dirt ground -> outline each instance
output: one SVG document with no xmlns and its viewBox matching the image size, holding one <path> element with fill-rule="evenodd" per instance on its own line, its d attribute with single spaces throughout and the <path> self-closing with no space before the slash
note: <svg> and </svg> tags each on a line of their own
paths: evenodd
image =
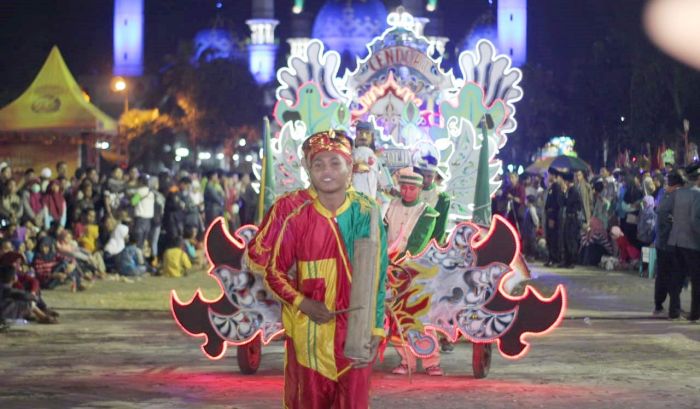
<svg viewBox="0 0 700 409">
<path fill-rule="evenodd" d="M 393 351 L 387 351 L 385 362 L 377 364 L 373 375 L 372 408 L 429 408 L 452 409 L 477 407 L 482 409 L 529 408 L 700 408 L 700 324 L 651 318 L 653 281 L 629 272 L 606 272 L 595 269 L 551 270 L 535 265 L 533 285 L 548 292 L 558 283 L 566 284 L 569 294 L 569 309 L 563 325 L 545 338 L 532 338 L 532 351 L 522 360 L 509 362 L 496 354 L 487 379 L 475 380 L 471 371 L 471 345 L 461 343 L 441 360 L 447 376 L 440 378 L 418 373 L 410 379 L 389 374 L 399 359 Z M 170 288 L 176 288 L 181 299 L 188 299 L 200 285 L 210 298 L 216 295 L 219 287 L 202 272 L 182 279 L 151 277 L 135 283 L 101 281 L 84 293 L 71 294 L 64 287 L 44 294 L 47 302 L 61 312 L 60 325 L 19 325 L 0 335 L 0 408 L 202 408 L 257 409 L 281 407 L 283 351 L 280 341 L 264 348 L 262 365 L 257 375 L 247 376 L 239 374 L 233 347 L 222 360 L 209 361 L 198 348 L 200 341 L 184 334 L 174 322 L 167 308 Z M 682 293 L 686 310 L 689 293 Z"/>
</svg>

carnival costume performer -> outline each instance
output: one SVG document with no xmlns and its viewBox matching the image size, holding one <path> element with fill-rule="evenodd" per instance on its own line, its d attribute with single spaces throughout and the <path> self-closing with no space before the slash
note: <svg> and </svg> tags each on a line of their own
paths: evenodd
<svg viewBox="0 0 700 409">
<path fill-rule="evenodd" d="M 391 200 L 385 219 L 387 226 L 388 242 L 394 252 L 395 250 L 400 257 L 407 252 L 413 255 L 417 254 L 425 248 L 431 240 L 436 221 L 440 214 L 428 205 L 419 197 L 423 186 L 423 177 L 409 168 L 405 168 L 398 171 L 398 181 L 402 198 Z M 403 346 L 399 340 L 395 340 L 397 353 L 401 356 L 401 363 L 391 372 L 398 375 L 403 375 L 416 370 L 417 358 Z M 438 352 L 436 355 L 422 359 L 423 367 L 428 375 L 439 376 L 445 374 L 440 367 L 440 356 Z"/>
<path fill-rule="evenodd" d="M 376 202 L 364 195 L 348 188 L 351 180 L 352 154 L 349 140 L 340 131 L 328 131 L 315 134 L 308 138 L 303 145 L 304 162 L 317 195 L 294 210 L 284 219 L 274 244 L 272 254 L 266 267 L 265 282 L 283 302 L 282 320 L 286 332 L 285 381 L 284 403 L 286 408 L 322 409 L 327 408 L 368 408 L 371 365 L 380 341 L 384 336 L 384 302 L 387 261 L 385 232 L 378 218 L 378 260 L 376 267 L 372 301 L 367 307 L 374 311 L 370 361 L 354 361 L 346 357 L 343 352 L 348 328 L 347 314 L 342 311 L 349 308 L 355 239 L 369 238 L 371 230 L 371 214 L 379 212 Z M 296 266 L 296 278 L 287 273 Z"/>
<path fill-rule="evenodd" d="M 438 243 L 442 244 L 444 240 L 447 226 L 449 210 L 451 203 L 450 195 L 439 190 L 435 181 L 435 177 L 437 170 L 437 159 L 430 155 L 422 157 L 414 166 L 414 170 L 423 176 L 423 188 L 421 194 L 421 200 L 437 211 L 439 214 L 436 221 L 434 230 L 431 238 L 435 238 Z"/>
<path fill-rule="evenodd" d="M 395 249 L 400 256 L 408 251 L 414 256 L 424 249 L 431 239 L 439 213 L 419 198 L 423 184 L 423 177 L 409 168 L 403 168 L 398 173 L 398 181 L 402 198 L 391 200 L 385 219 L 387 230 L 388 243 Z"/>
<path fill-rule="evenodd" d="M 353 170 L 352 185 L 357 191 L 377 200 L 384 209 L 388 206 L 389 200 L 384 200 L 382 193 L 391 191 L 392 187 L 391 177 L 386 169 L 382 164 L 380 157 L 377 154 L 374 139 L 375 131 L 373 126 L 370 122 L 359 121 L 356 126 L 356 134 L 354 142 L 353 157 Z"/>
</svg>

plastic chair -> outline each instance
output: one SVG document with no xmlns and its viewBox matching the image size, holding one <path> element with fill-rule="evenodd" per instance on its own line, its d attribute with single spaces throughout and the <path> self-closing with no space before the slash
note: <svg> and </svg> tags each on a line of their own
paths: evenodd
<svg viewBox="0 0 700 409">
<path fill-rule="evenodd" d="M 640 276 L 644 276 L 644 270 L 646 264 L 647 273 L 647 277 L 650 279 L 655 277 L 656 267 L 656 251 L 655 247 L 642 247 L 642 258 L 639 264 L 639 272 Z"/>
</svg>

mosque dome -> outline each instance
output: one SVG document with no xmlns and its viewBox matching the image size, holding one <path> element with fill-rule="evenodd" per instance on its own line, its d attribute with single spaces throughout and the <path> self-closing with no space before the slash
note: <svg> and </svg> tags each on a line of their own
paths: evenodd
<svg viewBox="0 0 700 409">
<path fill-rule="evenodd" d="M 460 51 L 470 50 L 474 50 L 478 41 L 481 39 L 486 39 L 490 41 L 495 45 L 498 46 L 498 33 L 496 16 L 489 10 L 480 16 L 473 24 L 460 45 Z"/>
<path fill-rule="evenodd" d="M 203 54 L 206 54 L 206 60 L 209 61 L 217 59 L 235 59 L 244 57 L 234 37 L 230 31 L 218 28 L 200 30 L 195 36 L 194 41 L 194 50 L 193 61 L 199 61 Z"/>
<path fill-rule="evenodd" d="M 312 36 L 321 40 L 329 48 L 344 54 L 363 56 L 367 54 L 366 45 L 375 37 L 381 34 L 387 27 L 386 21 L 387 11 L 382 1 L 378 0 L 328 0 L 321 8 L 314 22 Z"/>
</svg>

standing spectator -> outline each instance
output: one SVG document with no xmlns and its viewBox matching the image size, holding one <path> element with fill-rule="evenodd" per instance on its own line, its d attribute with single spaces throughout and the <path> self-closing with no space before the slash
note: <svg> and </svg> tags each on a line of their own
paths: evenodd
<svg viewBox="0 0 700 409">
<path fill-rule="evenodd" d="M 45 192 L 52 178 L 52 172 L 50 168 L 46 167 L 41 170 L 40 174 L 41 186 L 41 192 Z"/>
<path fill-rule="evenodd" d="M 65 161 L 60 161 L 56 163 L 56 170 L 57 174 L 56 177 L 57 179 L 62 177 L 66 179 L 67 181 L 68 177 L 68 172 L 67 174 L 68 169 L 67 165 Z"/>
<path fill-rule="evenodd" d="M 115 214 L 122 204 L 122 200 L 125 196 L 126 185 L 123 179 L 123 170 L 119 167 L 115 167 L 107 180 L 103 190 L 103 194 L 105 202 L 105 212 L 109 215 Z"/>
<path fill-rule="evenodd" d="M 690 276 L 691 287 L 691 307 L 688 317 L 688 321 L 697 321 L 700 317 L 700 162 L 696 162 L 686 167 L 686 173 L 689 181 L 688 185 L 677 190 L 675 194 L 672 214 L 673 220 L 671 231 L 669 235 L 668 245 L 673 247 L 678 265 L 676 277 L 673 281 L 674 293 L 682 283 L 686 274 Z M 680 311 L 669 311 L 670 318 L 678 318 Z"/>
<path fill-rule="evenodd" d="M 535 258 L 537 254 L 537 231 L 541 225 L 535 204 L 537 199 L 533 194 L 526 197 L 526 204 L 525 213 L 523 218 L 522 231 L 522 236 L 525 256 L 531 259 Z"/>
<path fill-rule="evenodd" d="M 525 204 L 525 188 L 517 174 L 514 172 L 509 173 L 509 185 L 505 187 L 503 192 L 507 201 L 507 209 L 506 216 L 513 226 L 515 226 L 520 232 L 520 226 L 524 214 Z M 522 182 L 526 181 L 523 177 Z"/>
<path fill-rule="evenodd" d="M 22 220 L 23 211 L 22 200 L 18 194 L 17 183 L 14 179 L 10 179 L 0 186 L 0 217 L 5 219 L 12 223 L 18 223 Z"/>
<path fill-rule="evenodd" d="M 656 221 L 655 202 L 653 196 L 649 195 L 643 197 L 641 206 L 639 222 L 637 226 L 637 240 L 644 246 L 648 246 L 653 243 L 655 231 Z"/>
<path fill-rule="evenodd" d="M 676 191 L 683 185 L 683 178 L 677 171 L 668 173 L 666 186 L 658 207 L 657 213 L 656 234 L 654 246 L 657 254 L 657 267 L 655 281 L 654 298 L 655 308 L 653 313 L 656 317 L 664 313 L 663 305 L 667 296 L 669 297 L 669 312 L 671 319 L 678 315 L 680 310 L 680 299 L 681 285 L 674 285 L 673 278 L 681 274 L 673 273 L 677 263 L 675 263 L 673 249 L 667 245 L 673 223 L 672 216 Z"/>
<path fill-rule="evenodd" d="M 42 202 L 44 209 L 44 228 L 49 229 L 54 222 L 63 227 L 66 225 L 67 211 L 66 202 L 60 187 L 60 181 L 56 180 L 50 182 L 42 198 Z"/>
<path fill-rule="evenodd" d="M 623 216 L 620 221 L 620 228 L 629 242 L 639 250 L 641 245 L 637 238 L 637 225 L 639 221 L 639 215 L 643 193 L 639 177 L 636 175 L 632 175 L 627 179 L 621 205 L 621 213 Z"/>
<path fill-rule="evenodd" d="M 241 180 L 241 188 L 240 192 L 242 207 L 240 211 L 241 225 L 251 224 L 255 224 L 255 220 L 257 208 L 258 197 L 251 184 L 251 176 L 248 174 L 244 174 Z"/>
<path fill-rule="evenodd" d="M 220 182 L 220 173 L 217 171 L 209 171 L 208 178 L 204 193 L 205 219 L 205 226 L 209 226 L 214 219 L 224 215 L 225 194 Z"/>
<path fill-rule="evenodd" d="M 36 179 L 33 179 L 26 184 L 22 192 L 23 213 L 25 221 L 31 221 L 36 226 L 43 226 L 44 222 L 44 208 L 42 200 L 41 185 L 40 180 Z"/>
<path fill-rule="evenodd" d="M 138 247 L 143 248 L 144 242 L 148 237 L 151 231 L 154 214 L 156 194 L 149 188 L 147 175 L 142 175 L 138 177 L 137 185 L 131 198 L 131 204 L 134 208 L 134 214 L 133 237 Z"/>
<path fill-rule="evenodd" d="M 240 207 L 239 203 L 239 197 L 238 184 L 239 182 L 237 174 L 234 173 L 224 178 L 225 206 L 225 215 L 228 222 L 229 228 L 230 231 L 234 231 L 241 225 L 240 221 L 239 212 Z"/>
<path fill-rule="evenodd" d="M 2 185 L 11 179 L 12 179 L 12 170 L 10 166 L 10 165 L 5 162 L 1 162 L 3 163 L 0 163 L 0 185 Z"/>
<path fill-rule="evenodd" d="M 547 196 L 545 202 L 545 234 L 548 252 L 548 261 L 544 264 L 547 266 L 552 266 L 561 262 L 560 251 L 559 235 L 560 219 L 559 215 L 564 199 L 564 195 L 561 188 L 561 177 L 559 171 L 554 168 L 550 168 L 548 172 L 548 181 L 549 187 L 547 191 Z"/>
<path fill-rule="evenodd" d="M 34 169 L 33 168 L 29 168 L 25 170 L 24 174 L 20 188 L 20 190 L 22 190 L 29 186 L 36 178 L 36 173 Z"/>
<path fill-rule="evenodd" d="M 161 228 L 164 218 L 163 219 L 166 200 L 165 196 L 160 192 L 160 178 L 153 177 L 149 179 L 149 187 L 154 196 L 154 208 L 153 217 L 149 234 L 149 240 L 151 247 L 151 257 L 157 258 L 160 240 Z"/>
<path fill-rule="evenodd" d="M 581 201 L 585 218 L 583 226 L 585 228 L 590 221 L 591 217 L 591 210 L 593 198 L 593 194 L 591 186 L 588 181 L 584 172 L 578 169 L 575 173 L 575 187 L 577 190 L 581 199 Z"/>
<path fill-rule="evenodd" d="M 166 198 L 163 220 L 163 228 L 165 232 L 165 242 L 161 248 L 169 248 L 173 246 L 179 246 L 181 240 L 183 236 L 185 225 L 185 216 L 188 209 L 191 206 L 189 197 L 187 193 L 192 183 L 190 177 L 182 177 L 179 181 L 177 185 L 172 187 Z"/>
<path fill-rule="evenodd" d="M 558 267 L 573 268 L 578 257 L 580 246 L 580 234 L 583 218 L 583 208 L 578 190 L 574 186 L 574 177 L 572 173 L 568 172 L 563 172 L 562 177 L 563 180 L 562 189 L 564 196 L 563 207 L 560 211 L 561 216 L 560 221 L 560 249 L 562 256 L 562 260 Z"/>
</svg>

